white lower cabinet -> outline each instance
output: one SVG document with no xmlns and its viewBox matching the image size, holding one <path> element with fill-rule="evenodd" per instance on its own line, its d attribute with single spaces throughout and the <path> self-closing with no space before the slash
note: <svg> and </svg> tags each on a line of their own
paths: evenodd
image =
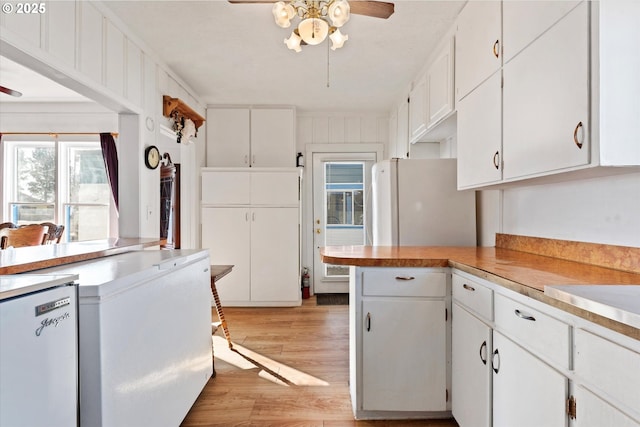
<svg viewBox="0 0 640 427">
<path fill-rule="evenodd" d="M 448 269 L 360 267 L 352 267 L 350 282 L 350 386 L 354 414 L 357 419 L 438 418 L 450 416 L 448 398 L 449 390 L 448 310 L 450 290 Z"/>
<path fill-rule="evenodd" d="M 492 329 L 457 303 L 454 298 L 452 310 L 452 414 L 461 427 L 491 427 L 491 378 L 492 374 L 490 360 L 492 349 Z"/>
<path fill-rule="evenodd" d="M 567 425 L 566 400 L 568 393 L 568 379 L 563 375 L 500 333 L 493 331 L 493 349 L 491 360 L 493 372 L 493 427 L 509 427 L 513 426 L 526 427 L 563 427 Z"/>
<path fill-rule="evenodd" d="M 634 420 L 583 387 L 577 387 L 575 396 L 577 404 L 576 407 L 577 412 L 576 425 L 580 427 L 600 427 L 604 426 L 627 427 L 639 427 L 640 423 Z"/>
<path fill-rule="evenodd" d="M 254 305 L 274 303 L 285 305 L 298 305 L 300 300 L 300 287 L 298 277 L 298 209 L 282 207 L 247 208 L 243 207 L 205 207 L 202 211 L 202 246 L 209 249 L 212 263 L 226 265 L 234 265 L 233 272 L 216 286 L 221 300 L 225 305 Z"/>
</svg>

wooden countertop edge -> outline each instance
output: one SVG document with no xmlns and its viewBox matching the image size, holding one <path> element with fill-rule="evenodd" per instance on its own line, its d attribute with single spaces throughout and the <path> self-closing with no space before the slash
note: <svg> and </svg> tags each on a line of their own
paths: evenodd
<svg viewBox="0 0 640 427">
<path fill-rule="evenodd" d="M 387 253 L 382 256 L 371 254 L 353 253 L 352 256 L 343 251 L 338 255 L 331 255 L 321 252 L 321 258 L 324 263 L 342 265 L 351 265 L 362 267 L 452 267 L 484 279 L 528 297 L 532 298 L 541 302 L 629 337 L 640 340 L 640 329 L 596 314 L 548 296 L 542 290 L 507 278 L 456 259 L 455 253 L 458 249 L 467 250 L 471 248 L 434 248 L 429 249 L 429 257 L 441 251 L 445 257 L 422 258 L 416 255 L 408 256 L 400 255 L 396 257 Z M 520 253 L 524 256 L 542 256 L 523 253 L 510 249 L 501 249 L 501 251 Z M 476 250 L 493 250 L 493 248 L 476 248 Z M 563 262 L 574 263 L 575 261 L 562 260 Z M 605 267 L 593 266 L 593 268 L 600 269 Z"/>
<path fill-rule="evenodd" d="M 112 255 L 116 255 L 136 250 L 136 248 L 146 248 L 159 245 L 160 241 L 154 240 L 129 238 L 127 239 L 119 239 L 115 246 L 105 249 L 89 252 L 33 261 L 16 265 L 12 265 L 0 267 L 0 275 L 15 274 L 28 272 L 77 262 L 90 260 Z"/>
</svg>

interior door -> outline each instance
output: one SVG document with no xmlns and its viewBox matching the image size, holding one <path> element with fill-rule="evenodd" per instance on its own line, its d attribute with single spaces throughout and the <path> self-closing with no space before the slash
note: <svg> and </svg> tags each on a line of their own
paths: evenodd
<svg viewBox="0 0 640 427">
<path fill-rule="evenodd" d="M 348 293 L 348 266 L 339 266 L 324 264 L 320 259 L 320 248 L 325 246 L 358 245 L 371 244 L 371 217 L 369 213 L 371 209 L 371 169 L 376 160 L 376 153 L 313 153 L 313 214 L 314 256 L 313 281 L 314 293 Z"/>
</svg>

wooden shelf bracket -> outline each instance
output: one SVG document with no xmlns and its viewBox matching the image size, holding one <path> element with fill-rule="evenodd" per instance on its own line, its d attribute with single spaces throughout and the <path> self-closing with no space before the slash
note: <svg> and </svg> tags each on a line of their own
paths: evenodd
<svg viewBox="0 0 640 427">
<path fill-rule="evenodd" d="M 180 99 L 164 95 L 163 98 L 163 115 L 166 117 L 171 117 L 177 112 L 181 116 L 191 119 L 194 123 L 197 130 L 206 120 Z"/>
</svg>

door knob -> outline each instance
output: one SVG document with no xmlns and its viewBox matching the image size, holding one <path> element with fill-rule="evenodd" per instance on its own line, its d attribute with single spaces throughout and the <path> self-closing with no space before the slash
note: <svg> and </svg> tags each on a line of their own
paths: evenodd
<svg viewBox="0 0 640 427">
<path fill-rule="evenodd" d="M 321 229 L 319 228 L 317 228 L 316 231 L 317 234 L 321 234 Z"/>
</svg>

